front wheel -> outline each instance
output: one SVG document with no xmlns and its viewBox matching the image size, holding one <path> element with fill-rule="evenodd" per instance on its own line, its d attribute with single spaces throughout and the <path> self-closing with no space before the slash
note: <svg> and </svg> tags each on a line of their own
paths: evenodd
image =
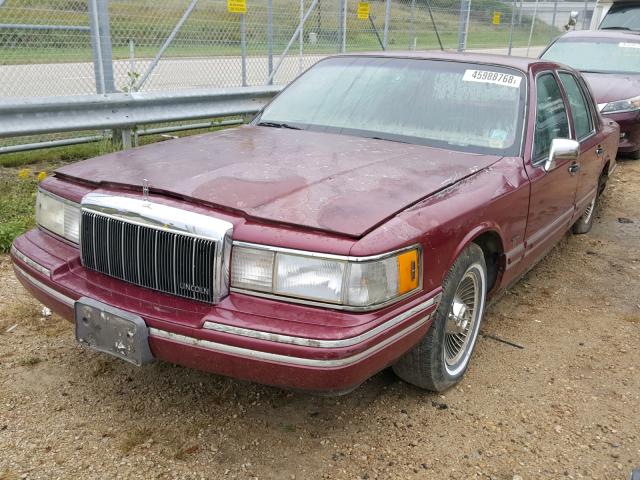
<svg viewBox="0 0 640 480">
<path fill-rule="evenodd" d="M 459 256 L 449 271 L 443 283 L 442 300 L 434 315 L 433 324 L 423 339 L 411 350 L 404 355 L 393 367 L 395 373 L 402 379 L 418 387 L 434 391 L 442 391 L 458 383 L 465 373 L 475 346 L 484 311 L 487 288 L 487 269 L 483 253 L 479 246 L 471 244 Z"/>
</svg>

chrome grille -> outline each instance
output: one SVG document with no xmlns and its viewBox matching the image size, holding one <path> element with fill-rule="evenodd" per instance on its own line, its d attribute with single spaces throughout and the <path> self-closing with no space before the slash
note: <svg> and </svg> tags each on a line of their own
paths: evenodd
<svg viewBox="0 0 640 480">
<path fill-rule="evenodd" d="M 205 302 L 214 303 L 216 299 L 216 249 L 220 247 L 216 241 L 183 234 L 128 222 L 90 211 L 83 210 L 81 232 L 81 254 L 82 262 L 85 267 L 134 284 L 167 293 Z"/>
</svg>

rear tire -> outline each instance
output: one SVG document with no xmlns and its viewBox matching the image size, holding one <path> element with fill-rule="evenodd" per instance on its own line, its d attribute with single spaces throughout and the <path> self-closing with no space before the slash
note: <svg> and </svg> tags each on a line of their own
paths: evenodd
<svg viewBox="0 0 640 480">
<path fill-rule="evenodd" d="M 487 288 L 487 268 L 482 250 L 478 245 L 470 244 L 459 256 L 445 277 L 441 302 L 434 315 L 433 324 L 423 339 L 411 350 L 404 355 L 393 367 L 394 372 L 403 380 L 418 387 L 433 391 L 442 391 L 458 383 L 464 375 L 473 352 L 484 313 Z"/>
<path fill-rule="evenodd" d="M 631 152 L 628 156 L 629 158 L 633 160 L 640 160 L 640 150 L 635 150 L 637 151 Z"/>
</svg>

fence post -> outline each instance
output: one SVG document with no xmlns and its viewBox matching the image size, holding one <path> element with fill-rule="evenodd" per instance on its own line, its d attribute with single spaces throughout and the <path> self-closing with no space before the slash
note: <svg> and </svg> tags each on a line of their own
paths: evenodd
<svg viewBox="0 0 640 480">
<path fill-rule="evenodd" d="M 299 73 L 302 73 L 303 65 L 304 36 L 304 0 L 300 0 L 300 6 L 299 19 L 300 23 L 299 46 Z"/>
<path fill-rule="evenodd" d="M 554 3 L 552 19 L 552 24 L 551 22 L 552 27 L 556 27 L 556 23 L 558 4 L 558 0 L 555 0 Z"/>
<path fill-rule="evenodd" d="M 460 6 L 459 29 L 459 34 L 458 51 L 461 52 L 465 51 L 466 47 L 468 29 L 470 17 L 471 0 L 461 0 Z"/>
<path fill-rule="evenodd" d="M 388 36 L 390 16 L 391 4 L 391 0 L 386 0 L 385 11 L 385 15 L 383 35 L 383 40 L 384 50 L 388 50 Z"/>
<path fill-rule="evenodd" d="M 92 49 L 92 55 L 93 59 L 96 88 L 96 93 L 101 94 L 105 93 L 104 77 L 100 40 L 99 23 L 97 11 L 96 0 L 88 0 L 88 11 L 90 31 L 90 37 Z"/>
<path fill-rule="evenodd" d="M 346 0 L 340 0 L 339 5 L 340 12 L 339 10 L 338 42 L 339 40 L 338 51 L 340 53 L 344 53 L 346 50 L 346 6 L 347 8 Z"/>
<path fill-rule="evenodd" d="M 267 5 L 267 35 L 268 57 L 268 76 L 271 76 L 273 69 L 273 0 L 268 0 Z M 271 79 L 268 84 L 270 85 L 274 82 Z"/>
<path fill-rule="evenodd" d="M 112 93 L 116 92 L 113 71 L 112 47 L 110 33 L 110 24 L 108 10 L 108 0 L 88 0 L 88 9 L 93 57 L 94 67 L 96 82 L 96 90 L 98 94 Z M 125 129 L 114 129 L 112 132 L 112 142 L 116 147 L 131 148 L 132 144 L 132 131 L 129 127 Z"/>
<path fill-rule="evenodd" d="M 410 30 L 409 49 L 411 50 L 415 50 L 416 46 L 416 39 L 414 26 L 415 4 L 415 0 L 411 0 L 410 26 Z"/>
<path fill-rule="evenodd" d="M 534 30 L 535 23 L 537 16 L 539 0 L 536 0 L 535 6 L 534 9 L 534 13 L 531 21 L 531 25 L 526 55 L 528 58 Z"/>
<path fill-rule="evenodd" d="M 522 24 L 523 8 L 523 1 L 525 0 L 520 0 L 519 5 L 519 12 L 518 21 L 518 25 L 520 25 Z"/>
<path fill-rule="evenodd" d="M 587 21 L 588 2 L 588 0 L 585 0 L 584 5 L 583 20 L 582 24 L 582 28 L 583 30 L 586 29 Z"/>
<path fill-rule="evenodd" d="M 240 25 L 241 47 L 241 67 L 242 85 L 243 87 L 247 86 L 247 55 L 246 32 L 246 27 L 245 18 L 246 14 L 240 14 Z"/>
<path fill-rule="evenodd" d="M 517 0 L 513 0 L 512 6 L 512 10 L 510 28 L 509 36 L 508 53 L 509 57 L 512 54 L 513 36 L 515 25 L 515 19 L 517 3 Z"/>
<path fill-rule="evenodd" d="M 110 23 L 108 9 L 108 0 L 97 0 L 97 16 L 99 24 L 99 33 L 101 57 L 105 91 L 108 93 L 116 92 L 114 80 L 113 68 L 112 47 L 110 33 Z"/>
</svg>

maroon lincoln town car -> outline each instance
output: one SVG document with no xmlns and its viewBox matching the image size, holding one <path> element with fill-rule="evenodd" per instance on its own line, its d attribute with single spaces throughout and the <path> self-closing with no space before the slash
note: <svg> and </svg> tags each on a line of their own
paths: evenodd
<svg viewBox="0 0 640 480">
<path fill-rule="evenodd" d="M 601 113 L 607 119 L 611 119 L 617 122 L 621 128 L 619 151 L 635 159 L 640 159 L 640 35 L 619 30 L 599 30 L 597 31 L 578 31 L 570 32 L 560 37 L 549 46 L 541 56 L 544 60 L 560 62 L 568 65 L 580 71 L 591 87 Z"/>
<path fill-rule="evenodd" d="M 75 324 L 76 339 L 82 344 L 139 365 L 157 359 L 267 384 L 334 393 L 346 392 L 390 365 L 403 380 L 438 392 L 458 382 L 469 365 L 487 300 L 514 282 L 550 249 L 569 229 L 582 234 L 590 229 L 599 195 L 614 168 L 620 128 L 600 116 L 588 87 L 576 72 L 547 61 L 490 56 L 440 53 L 341 55 L 322 60 L 290 85 L 247 126 L 136 148 L 63 167 L 41 184 L 36 206 L 38 227 L 15 240 L 12 253 L 16 276 L 38 299 Z"/>
</svg>

